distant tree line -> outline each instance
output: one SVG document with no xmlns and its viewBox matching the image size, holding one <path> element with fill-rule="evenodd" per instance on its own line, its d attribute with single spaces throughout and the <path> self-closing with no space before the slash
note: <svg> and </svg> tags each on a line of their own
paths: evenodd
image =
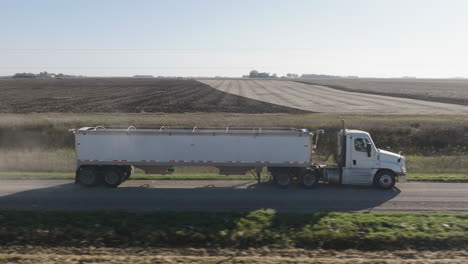
<svg viewBox="0 0 468 264">
<path fill-rule="evenodd" d="M 132 77 L 139 78 L 154 78 L 154 76 L 152 75 L 135 75 Z"/>
<path fill-rule="evenodd" d="M 277 74 L 275 73 L 270 75 L 270 73 L 262 72 L 260 72 L 256 70 L 252 70 L 251 72 L 250 70 L 249 78 L 277 78 Z"/>
<path fill-rule="evenodd" d="M 37 77 L 36 74 L 32 73 L 16 73 L 11 77 L 14 78 L 35 78 Z"/>
<path fill-rule="evenodd" d="M 322 78 L 320 79 L 331 78 L 360 78 L 357 76 L 337 76 L 333 75 L 317 74 L 303 74 L 299 77 L 299 75 L 294 73 L 287 73 L 286 76 L 282 76 L 281 78 Z M 245 75 L 242 77 L 247 78 L 277 78 L 277 74 L 273 74 L 271 75 L 268 73 L 264 72 L 260 72 L 256 70 L 252 70 L 249 75 Z"/>
<path fill-rule="evenodd" d="M 301 78 L 320 78 L 324 79 L 331 78 L 360 78 L 357 76 L 337 76 L 333 75 L 317 74 L 303 74 L 302 73 Z"/>
<path fill-rule="evenodd" d="M 53 73 L 49 73 L 45 71 L 37 74 L 31 73 L 24 73 L 26 72 L 20 73 L 16 73 L 11 77 L 14 78 L 53 78 L 72 77 L 82 77 L 84 76 L 67 75 L 60 73 L 57 74 Z"/>
</svg>

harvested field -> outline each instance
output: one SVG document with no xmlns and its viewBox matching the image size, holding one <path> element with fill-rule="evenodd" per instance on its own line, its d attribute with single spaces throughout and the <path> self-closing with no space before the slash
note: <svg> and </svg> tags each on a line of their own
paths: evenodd
<svg viewBox="0 0 468 264">
<path fill-rule="evenodd" d="M 358 92 L 390 96 L 423 100 L 429 101 L 468 105 L 468 80 L 446 79 L 296 79 L 297 82 L 317 85 L 321 85 L 344 91 Z"/>
<path fill-rule="evenodd" d="M 282 105 L 314 112 L 327 113 L 355 113 L 408 114 L 468 114 L 468 106 L 396 97 L 359 93 L 344 91 L 322 86 L 305 84 L 291 81 L 271 80 L 212 79 L 200 80 L 200 81 L 221 91 L 245 97 L 270 103 Z"/>
<path fill-rule="evenodd" d="M 220 91 L 194 80 L 178 79 L 132 78 L 68 78 L 64 79 L 0 79 L 0 113 L 60 112 L 75 113 L 110 113 L 122 112 L 131 113 L 154 112 L 178 113 L 191 112 L 223 112 L 246 113 L 301 113 L 305 111 L 246 98 Z"/>
</svg>

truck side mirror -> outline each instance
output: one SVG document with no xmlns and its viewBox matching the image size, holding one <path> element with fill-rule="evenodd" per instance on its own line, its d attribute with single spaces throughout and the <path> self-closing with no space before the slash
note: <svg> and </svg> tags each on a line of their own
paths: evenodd
<svg viewBox="0 0 468 264">
<path fill-rule="evenodd" d="M 366 148 L 367 152 L 367 156 L 370 157 L 371 157 L 371 148 L 372 150 L 371 145 L 370 143 L 367 143 Z"/>
</svg>

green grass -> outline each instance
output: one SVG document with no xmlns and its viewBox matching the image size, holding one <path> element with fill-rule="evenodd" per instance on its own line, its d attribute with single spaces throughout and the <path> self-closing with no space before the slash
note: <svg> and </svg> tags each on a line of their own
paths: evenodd
<svg viewBox="0 0 468 264">
<path fill-rule="evenodd" d="M 253 176 L 248 174 L 244 175 L 229 175 L 229 176 L 210 173 L 196 173 L 178 174 L 166 175 L 146 174 L 138 172 L 130 179 L 137 180 L 142 180 L 146 179 L 151 180 L 165 180 L 163 179 L 172 180 L 248 180 L 253 179 Z M 69 172 L 0 172 L 0 179 L 73 179 L 76 174 Z M 468 173 L 410 173 L 408 177 L 408 181 L 429 181 L 452 182 L 468 182 Z M 262 179 L 266 180 L 267 175 L 262 175 Z"/>
<path fill-rule="evenodd" d="M 468 173 L 410 173 L 408 177 L 408 180 L 413 181 L 431 181 L 450 182 L 468 182 Z"/>
<path fill-rule="evenodd" d="M 235 248 L 258 247 L 281 247 L 383 250 L 400 249 L 426 249 L 430 250 L 455 249 L 468 249 L 468 214 L 410 213 L 384 213 L 368 214 L 346 213 L 280 213 L 270 210 L 259 210 L 251 212 L 212 213 L 208 212 L 166 212 L 144 213 L 109 212 L 34 212 L 0 211 L 0 245 L 55 246 L 142 247 L 224 247 Z"/>
<path fill-rule="evenodd" d="M 428 173 L 435 174 L 433 173 L 445 174 L 450 173 L 459 174 L 463 174 L 467 175 L 468 169 L 468 155 L 447 155 L 427 156 L 423 156 L 410 155 L 406 156 L 407 164 L 407 168 L 408 172 L 423 173 Z"/>
</svg>

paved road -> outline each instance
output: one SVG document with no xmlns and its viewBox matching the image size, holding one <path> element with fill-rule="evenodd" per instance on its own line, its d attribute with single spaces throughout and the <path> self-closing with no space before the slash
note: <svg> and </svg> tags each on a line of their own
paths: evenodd
<svg viewBox="0 0 468 264">
<path fill-rule="evenodd" d="M 287 190 L 280 189 L 268 183 L 257 184 L 253 181 L 244 180 L 228 181 L 214 180 L 210 181 L 200 180 L 183 181 L 165 180 L 152 181 L 148 180 L 138 180 L 128 181 L 116 189 L 109 189 L 104 187 L 86 188 L 74 184 L 69 180 L 0 180 L 0 209 L 31 210 L 117 210 L 140 211 L 185 210 L 212 211 L 226 211 L 239 210 L 246 211 L 264 208 L 271 208 L 280 211 L 299 211 L 303 212 L 326 211 L 355 211 L 359 212 L 410 211 L 468 212 L 468 183 L 421 183 L 411 182 L 404 184 L 399 184 L 397 188 L 387 191 L 367 187 L 333 186 L 325 184 L 316 189 L 308 190 L 293 186 Z"/>
<path fill-rule="evenodd" d="M 304 84 L 290 81 L 268 80 L 233 80 L 211 79 L 198 80 L 199 81 L 225 92 L 280 105 L 321 113 L 361 113 L 414 114 L 468 114 L 468 106 L 411 99 L 386 96 L 342 91 L 322 86 Z"/>
</svg>

